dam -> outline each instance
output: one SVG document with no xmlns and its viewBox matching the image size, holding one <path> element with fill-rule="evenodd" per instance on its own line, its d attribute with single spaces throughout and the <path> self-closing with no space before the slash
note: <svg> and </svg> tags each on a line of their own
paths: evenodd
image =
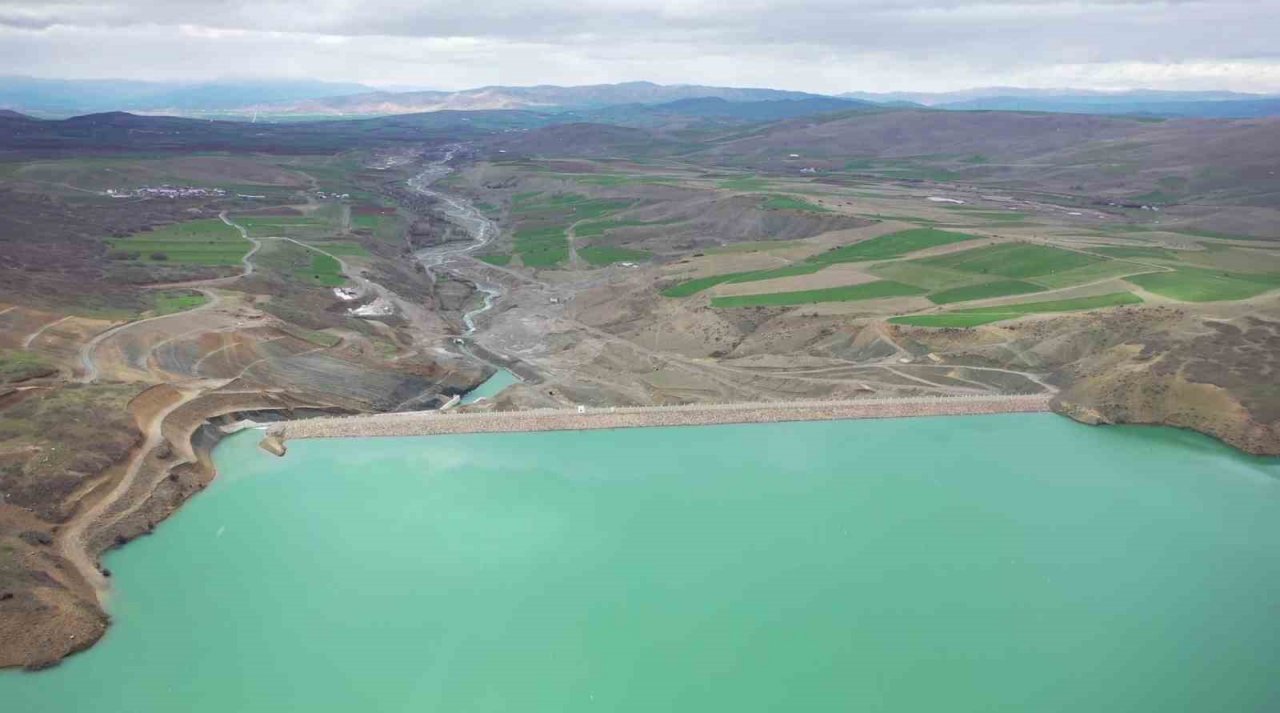
<svg viewBox="0 0 1280 713">
<path fill-rule="evenodd" d="M 629 407 L 586 407 L 466 413 L 419 411 L 301 419 L 273 424 L 267 437 L 285 441 L 294 439 L 440 435 L 449 434 L 596 430 L 607 429 L 888 418 L 920 416 L 951 416 L 1008 413 L 1032 413 L 1049 411 L 1051 394 L 1026 395 L 976 395 L 970 396 L 766 402 Z"/>
</svg>

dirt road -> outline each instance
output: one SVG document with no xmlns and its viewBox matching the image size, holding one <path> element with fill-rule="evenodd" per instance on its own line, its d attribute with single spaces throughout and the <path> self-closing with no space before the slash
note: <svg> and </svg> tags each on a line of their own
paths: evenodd
<svg viewBox="0 0 1280 713">
<path fill-rule="evenodd" d="M 146 461 L 163 441 L 162 427 L 165 417 L 200 394 L 198 391 L 178 391 L 178 398 L 154 415 L 147 424 L 142 424 L 145 438 L 143 443 L 134 453 L 119 481 L 112 490 L 101 497 L 90 507 L 76 513 L 59 533 L 57 543 L 60 554 L 72 564 L 94 590 L 100 603 L 104 598 L 108 589 L 107 579 L 98 568 L 88 550 L 88 530 L 101 519 L 127 494 L 134 484 L 139 472 Z"/>
</svg>

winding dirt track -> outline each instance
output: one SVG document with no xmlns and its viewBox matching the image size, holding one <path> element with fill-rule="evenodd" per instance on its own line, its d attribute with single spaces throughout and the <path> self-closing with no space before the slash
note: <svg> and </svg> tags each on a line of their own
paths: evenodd
<svg viewBox="0 0 1280 713">
<path fill-rule="evenodd" d="M 133 488 L 140 471 L 148 459 L 163 442 L 162 426 L 167 416 L 205 391 L 204 387 L 186 390 L 178 389 L 179 398 L 149 419 L 148 423 L 140 424 L 144 437 L 142 445 L 136 449 L 119 481 L 90 507 L 75 514 L 59 534 L 57 545 L 62 556 L 69 561 L 93 589 L 101 602 L 108 589 L 106 580 L 89 552 L 88 532 Z M 222 303 L 222 297 L 208 287 L 230 283 L 252 274 L 254 269 L 253 257 L 261 247 L 262 242 L 249 236 L 244 227 L 232 221 L 224 210 L 219 216 L 224 223 L 237 229 L 252 246 L 241 259 L 242 271 L 236 275 L 209 279 L 147 286 L 151 289 L 191 288 L 203 293 L 207 301 L 198 307 L 173 314 L 161 315 L 117 325 L 101 332 L 86 342 L 78 351 L 82 372 L 80 383 L 92 383 L 99 378 L 101 371 L 95 356 L 97 350 L 105 341 L 139 325 L 171 319 L 189 319 L 192 313 L 214 309 Z"/>
<path fill-rule="evenodd" d="M 187 288 L 196 289 L 206 297 L 206 303 L 190 310 L 133 321 L 114 326 L 96 335 L 84 344 L 79 351 L 82 374 L 79 380 L 82 383 L 91 383 L 97 379 L 100 374 L 100 370 L 94 358 L 94 354 L 102 342 L 124 331 L 145 323 L 180 317 L 188 317 L 193 313 L 211 309 L 221 304 L 221 297 L 214 292 L 204 288 L 227 284 L 253 274 L 255 268 L 252 258 L 263 245 L 260 241 L 249 236 L 246 229 L 229 218 L 226 211 L 222 211 L 218 216 L 224 223 L 238 230 L 243 238 L 251 243 L 251 247 L 241 259 L 242 271 L 236 275 L 183 282 L 148 285 L 146 289 L 166 289 Z"/>
<path fill-rule="evenodd" d="M 142 467 L 148 458 L 163 441 L 162 424 L 168 415 L 199 395 L 199 391 L 179 391 L 179 398 L 159 412 L 143 427 L 145 438 L 117 484 L 112 489 L 87 509 L 77 513 L 60 532 L 57 542 L 60 554 L 76 568 L 95 592 L 100 602 L 104 599 L 108 590 L 107 581 L 89 553 L 87 535 L 89 528 L 103 517 L 132 488 Z"/>
<path fill-rule="evenodd" d="M 96 335 L 82 346 L 79 351 L 79 357 L 83 373 L 79 379 L 80 383 L 91 383 L 99 378 L 100 370 L 94 355 L 99 346 L 106 340 L 138 325 L 176 318 L 189 318 L 191 314 L 212 309 L 220 305 L 222 299 L 217 293 L 207 289 L 194 287 L 206 297 L 206 303 L 189 310 L 137 320 L 112 327 Z M 222 281 L 228 278 L 215 278 Z"/>
</svg>

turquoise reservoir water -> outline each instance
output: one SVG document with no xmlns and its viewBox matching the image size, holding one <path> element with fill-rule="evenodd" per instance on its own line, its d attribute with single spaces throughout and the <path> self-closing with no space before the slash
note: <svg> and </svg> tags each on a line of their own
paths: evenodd
<svg viewBox="0 0 1280 713">
<path fill-rule="evenodd" d="M 461 400 L 461 404 L 470 404 L 485 398 L 492 398 L 509 386 L 519 382 L 518 378 L 508 370 L 499 368 L 491 377 L 464 395 Z"/>
<path fill-rule="evenodd" d="M 1280 463 L 1244 457 L 1200 436 L 1163 429 L 1087 428 L 1050 415 L 977 417 L 370 440 L 297 441 L 282 460 L 255 449 L 256 432 L 236 435 L 216 451 L 220 480 L 151 536 L 112 555 L 115 624 L 102 644 L 46 673 L 0 675 L 0 710 L 17 712 L 284 711 L 1075 711 L 1278 711 L 1280 696 Z"/>
</svg>

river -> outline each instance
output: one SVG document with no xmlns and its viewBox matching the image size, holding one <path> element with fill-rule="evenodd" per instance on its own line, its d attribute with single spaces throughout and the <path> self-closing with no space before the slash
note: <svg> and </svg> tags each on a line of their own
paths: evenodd
<svg viewBox="0 0 1280 713">
<path fill-rule="evenodd" d="M 1019 415 L 385 439 L 297 441 L 283 459 L 258 451 L 255 433 L 236 434 L 214 451 L 221 477 L 152 535 L 111 554 L 114 625 L 102 643 L 50 672 L 0 675 L 3 708 L 26 713 L 85 711 L 702 711 L 1280 711 L 1276 593 L 1280 588 L 1280 461 L 1250 458 L 1199 435 L 1169 429 L 1083 426 L 1054 415 Z"/>
<path fill-rule="evenodd" d="M 449 147 L 442 158 L 429 164 L 422 172 L 408 180 L 408 185 L 412 190 L 438 200 L 443 213 L 470 233 L 474 239 L 461 245 L 452 243 L 416 251 L 415 256 L 428 270 L 445 269 L 446 265 L 456 258 L 482 250 L 496 239 L 499 233 L 497 225 L 466 200 L 434 189 L 433 185 L 453 171 L 448 165 L 460 147 Z M 468 276 L 484 296 L 480 306 L 469 311 L 463 315 L 465 334 L 471 336 L 477 329 L 475 319 L 492 308 L 502 292 L 499 286 Z"/>
</svg>

